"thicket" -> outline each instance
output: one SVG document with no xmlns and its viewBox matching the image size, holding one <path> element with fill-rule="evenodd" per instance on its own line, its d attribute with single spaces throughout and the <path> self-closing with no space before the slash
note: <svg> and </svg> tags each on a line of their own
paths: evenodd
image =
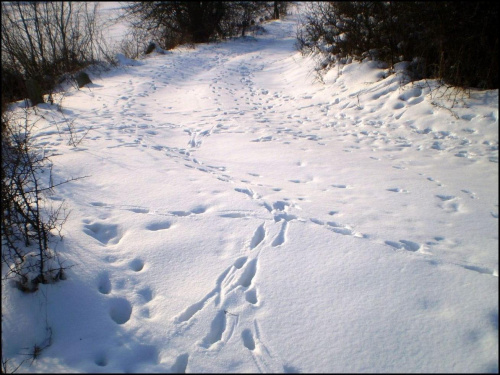
<svg viewBox="0 0 500 375">
<path fill-rule="evenodd" d="M 399 61 L 409 61 L 411 79 L 417 80 L 428 78 L 437 78 L 450 85 L 464 88 L 471 87 L 486 89 L 498 88 L 498 3 L 485 1 L 400 2 L 359 1 L 354 2 L 317 2 L 309 4 L 303 20 L 303 27 L 297 36 L 299 49 L 305 54 L 312 54 L 322 57 L 317 70 L 327 70 L 337 62 L 350 58 L 359 59 L 369 58 L 387 63 L 392 67 Z"/>
<path fill-rule="evenodd" d="M 270 19 L 279 19 L 281 14 L 286 14 L 288 2 L 284 1 L 273 1 L 269 2 L 261 1 L 141 1 L 132 2 L 128 5 L 125 17 L 129 20 L 137 35 L 146 36 L 155 41 L 159 47 L 168 50 L 183 44 L 205 43 L 212 42 L 239 35 L 245 35 L 246 31 L 252 28 L 257 22 Z"/>
</svg>

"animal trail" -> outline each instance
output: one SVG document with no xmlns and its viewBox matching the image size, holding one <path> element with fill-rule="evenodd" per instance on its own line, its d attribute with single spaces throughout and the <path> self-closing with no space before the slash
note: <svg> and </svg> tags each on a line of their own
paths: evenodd
<svg viewBox="0 0 500 375">
<path fill-rule="evenodd" d="M 109 294 L 111 291 L 111 284 L 108 273 L 104 272 L 105 273 L 100 274 L 98 278 L 98 291 L 102 294 Z"/>
<path fill-rule="evenodd" d="M 282 245 L 286 240 L 286 234 L 288 226 L 288 221 L 284 220 L 286 221 L 283 221 L 280 231 L 272 243 L 271 246 L 276 247 Z"/>
<path fill-rule="evenodd" d="M 454 213 L 459 212 L 460 208 L 460 204 L 456 201 L 460 198 L 452 195 L 436 195 L 436 197 L 442 202 L 438 205 L 447 212 L 450 213 Z"/>
<path fill-rule="evenodd" d="M 187 308 L 180 314 L 174 318 L 175 323 L 180 323 L 188 321 L 198 312 L 203 309 L 203 308 L 207 302 L 215 296 L 217 300 L 217 294 L 220 294 L 222 284 L 234 266 L 231 266 L 221 273 L 216 281 L 216 286 L 204 297 L 199 301 L 193 304 Z M 238 265 L 241 260 L 237 260 Z"/>
<path fill-rule="evenodd" d="M 159 231 L 163 230 L 168 229 L 171 227 L 171 223 L 169 222 L 155 222 L 157 223 L 152 223 L 147 225 L 146 228 L 147 230 L 152 231 Z"/>
<path fill-rule="evenodd" d="M 262 340 L 260 327 L 256 319 L 254 321 L 254 335 L 250 329 L 242 330 L 242 340 L 244 345 L 251 353 L 255 363 L 261 373 L 277 373 L 282 372 L 283 367 L 271 353 Z"/>
<path fill-rule="evenodd" d="M 256 193 L 254 193 L 251 189 L 245 188 L 235 188 L 234 190 L 241 193 L 248 195 L 250 198 L 254 199 L 258 199 L 261 197 Z"/>
<path fill-rule="evenodd" d="M 250 286 L 255 275 L 257 270 L 257 259 L 255 258 L 250 261 L 246 266 L 239 279 L 237 283 L 238 284 L 246 288 Z"/>
<path fill-rule="evenodd" d="M 91 224 L 86 224 L 84 227 L 84 232 L 88 235 L 94 238 L 102 244 L 104 245 L 113 244 L 117 244 L 121 241 L 121 236 L 120 229 L 118 225 L 113 224 L 99 223 L 98 222 Z"/>
<path fill-rule="evenodd" d="M 200 346 L 204 347 L 204 348 L 208 349 L 222 339 L 222 336 L 226 328 L 226 312 L 221 310 L 216 314 L 216 315 L 211 324 L 210 331 L 205 338 L 201 341 Z"/>
<path fill-rule="evenodd" d="M 184 354 L 178 356 L 176 359 L 175 363 L 172 365 L 171 370 L 172 373 L 185 373 L 188 363 L 189 358 L 189 354 L 188 353 L 184 353 Z"/>
<path fill-rule="evenodd" d="M 338 233 L 344 235 L 353 235 L 354 233 L 352 229 L 346 225 L 335 222 L 327 222 L 328 229 L 336 233 Z"/>
<path fill-rule="evenodd" d="M 169 212 L 170 214 L 178 217 L 182 217 L 189 216 L 193 214 L 197 215 L 205 213 L 207 211 L 208 207 L 204 206 L 198 206 L 189 211 L 171 211 Z"/>
<path fill-rule="evenodd" d="M 256 290 L 248 290 L 245 294 L 245 298 L 247 302 L 254 305 L 258 303 L 257 293 Z"/>
<path fill-rule="evenodd" d="M 495 270 L 485 267 L 470 265 L 462 265 L 463 268 L 469 270 L 477 272 L 482 274 L 491 275 L 498 277 L 498 273 Z"/>
<path fill-rule="evenodd" d="M 258 227 L 253 236 L 250 244 L 250 248 L 251 250 L 257 247 L 264 239 L 266 234 L 264 226 L 264 223 Z"/>
<path fill-rule="evenodd" d="M 109 314 L 112 320 L 116 323 L 120 325 L 124 324 L 129 321 L 132 311 L 132 306 L 128 300 L 119 296 L 118 298 L 114 298 L 110 300 L 110 305 Z"/>
<path fill-rule="evenodd" d="M 136 272 L 138 272 L 142 270 L 144 266 L 144 261 L 138 258 L 132 260 L 129 264 L 130 269 Z"/>
<path fill-rule="evenodd" d="M 246 262 L 247 258 L 248 257 L 244 256 L 237 259 L 236 260 L 234 263 L 234 267 L 238 269 L 241 269 Z"/>
<path fill-rule="evenodd" d="M 153 300 L 154 296 L 152 288 L 146 287 L 137 292 L 142 298 L 145 302 L 146 303 L 147 303 Z"/>
<path fill-rule="evenodd" d="M 252 351 L 255 349 L 255 339 L 254 341 L 253 335 L 250 329 L 244 329 L 241 334 L 243 343 L 246 348 Z"/>
<path fill-rule="evenodd" d="M 421 250 L 422 246 L 418 243 L 412 241 L 404 240 L 400 240 L 399 242 L 391 241 L 385 241 L 385 244 L 397 249 L 403 249 L 409 251 L 415 252 Z"/>
</svg>

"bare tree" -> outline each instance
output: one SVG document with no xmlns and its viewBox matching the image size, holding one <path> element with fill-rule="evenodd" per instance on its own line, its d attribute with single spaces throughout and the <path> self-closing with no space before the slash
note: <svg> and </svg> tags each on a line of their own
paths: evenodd
<svg viewBox="0 0 500 375">
<path fill-rule="evenodd" d="M 25 99 L 27 93 L 23 86 L 26 79 L 36 80 L 44 92 L 50 92 L 56 84 L 58 77 L 65 73 L 73 73 L 85 67 L 98 61 L 109 61 L 110 57 L 106 51 L 101 29 L 97 20 L 97 15 L 99 3 L 46 1 L 42 2 L 30 1 L 31 2 L 15 1 L 11 2 L 2 2 L 1 43 L 2 83 L 15 83 L 14 87 L 3 85 L 4 95 L 9 100 Z"/>
</svg>

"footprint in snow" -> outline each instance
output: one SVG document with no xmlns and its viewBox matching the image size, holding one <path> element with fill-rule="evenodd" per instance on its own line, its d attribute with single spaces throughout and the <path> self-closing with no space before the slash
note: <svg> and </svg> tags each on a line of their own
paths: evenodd
<svg viewBox="0 0 500 375">
<path fill-rule="evenodd" d="M 121 239 L 121 231 L 118 225 L 112 224 L 103 223 L 95 222 L 96 223 L 88 224 L 84 225 L 84 232 L 88 235 L 94 238 L 100 242 L 104 245 L 113 244 L 118 244 Z"/>
<path fill-rule="evenodd" d="M 255 341 L 253 337 L 253 335 L 250 329 L 244 329 L 242 332 L 241 336 L 242 336 L 243 345 L 248 349 L 252 351 L 255 349 Z"/>
<path fill-rule="evenodd" d="M 451 195 L 436 195 L 436 197 L 440 199 L 442 203 L 438 205 L 448 213 L 455 213 L 460 211 L 460 204 L 455 200 L 459 199 L 455 196 Z"/>
<path fill-rule="evenodd" d="M 184 353 L 184 354 L 178 356 L 176 359 L 175 363 L 172 365 L 171 370 L 172 373 L 185 373 L 188 363 L 189 358 L 189 354 L 188 353 Z"/>
<path fill-rule="evenodd" d="M 139 296 L 143 299 L 145 303 L 147 303 L 153 300 L 154 296 L 153 290 L 151 288 L 147 287 L 141 289 L 137 292 Z"/>
<path fill-rule="evenodd" d="M 250 243 L 250 249 L 252 250 L 258 246 L 264 239 L 266 235 L 266 232 L 264 227 L 264 223 L 258 227 L 253 236 Z"/>
<path fill-rule="evenodd" d="M 107 366 L 108 362 L 108 360 L 105 354 L 103 352 L 95 357 L 94 363 L 98 366 L 103 367 Z"/>
<path fill-rule="evenodd" d="M 209 333 L 202 340 L 199 345 L 204 348 L 208 349 L 215 344 L 221 340 L 224 332 L 226 328 L 226 311 L 220 310 L 216 315 L 212 321 Z"/>
<path fill-rule="evenodd" d="M 397 188 L 390 188 L 385 190 L 398 193 L 409 193 L 409 191 L 405 189 Z"/>
<path fill-rule="evenodd" d="M 247 302 L 254 305 L 258 303 L 257 291 L 253 289 L 249 289 L 245 294 L 245 298 Z"/>
<path fill-rule="evenodd" d="M 144 267 L 144 263 L 141 259 L 137 258 L 133 260 L 129 263 L 129 265 L 130 269 L 136 272 L 137 272 L 141 271 Z"/>
<path fill-rule="evenodd" d="M 422 247 L 421 245 L 415 242 L 406 240 L 400 240 L 399 242 L 391 241 L 385 241 L 385 244 L 397 249 L 403 249 L 409 251 L 415 252 L 420 250 Z"/>
<path fill-rule="evenodd" d="M 111 284 L 109 276 L 110 275 L 106 272 L 102 272 L 98 277 L 97 283 L 98 285 L 98 291 L 102 294 L 109 294 L 111 291 Z"/>
<path fill-rule="evenodd" d="M 169 222 L 157 222 L 149 224 L 146 227 L 147 230 L 152 231 L 159 231 L 168 229 L 171 227 L 171 223 Z"/>
<path fill-rule="evenodd" d="M 128 322 L 131 316 L 132 312 L 132 306 L 128 300 L 122 297 L 117 297 L 110 300 L 109 303 L 110 308 L 109 309 L 109 314 L 112 320 L 116 323 L 120 325 L 124 324 Z"/>
</svg>

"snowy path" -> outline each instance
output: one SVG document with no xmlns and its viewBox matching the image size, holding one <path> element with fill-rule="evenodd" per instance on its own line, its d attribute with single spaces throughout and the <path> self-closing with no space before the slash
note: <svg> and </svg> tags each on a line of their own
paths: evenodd
<svg viewBox="0 0 500 375">
<path fill-rule="evenodd" d="M 178 49 L 93 78 L 93 86 L 67 96 L 62 106 L 82 132 L 92 129 L 79 147 L 71 149 L 49 123 L 37 138 L 48 150 L 59 153 L 54 158 L 57 177 L 92 175 L 78 184 L 62 185 L 53 200 L 65 200 L 73 211 L 65 227 L 65 241 L 59 252 L 74 265 L 67 281 L 51 286 L 50 297 L 68 304 L 49 307 L 49 316 L 61 339 L 48 348 L 31 371 L 222 372 L 456 372 L 495 371 L 498 351 L 498 91 L 475 93 L 451 111 L 436 106 L 445 100 L 431 95 L 429 87 L 400 84 L 401 75 L 384 76 L 374 62 L 352 64 L 330 71 L 322 85 L 311 72 L 313 62 L 294 50 L 296 16 L 266 24 L 267 33 L 217 44 Z M 17 337 L 9 353 L 30 342 Z M 14 336 L 15 326 L 5 332 Z"/>
</svg>

